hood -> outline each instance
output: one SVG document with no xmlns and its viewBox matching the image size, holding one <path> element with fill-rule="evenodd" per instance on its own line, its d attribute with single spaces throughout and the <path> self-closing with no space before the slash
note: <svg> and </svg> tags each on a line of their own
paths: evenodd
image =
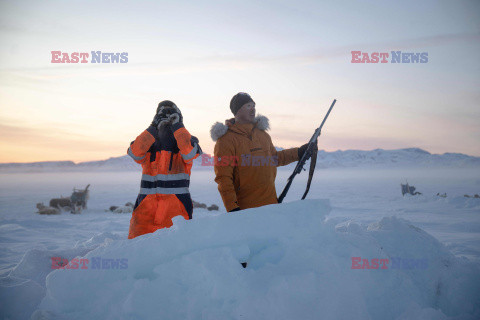
<svg viewBox="0 0 480 320">
<path fill-rule="evenodd" d="M 226 134 L 230 126 L 219 122 L 215 122 L 212 126 L 210 131 L 211 137 L 213 141 L 216 141 L 221 137 Z M 259 130 L 267 131 L 270 129 L 269 124 L 269 119 L 266 117 L 262 115 L 258 114 L 255 118 L 254 121 L 256 128 L 261 129 Z"/>
</svg>

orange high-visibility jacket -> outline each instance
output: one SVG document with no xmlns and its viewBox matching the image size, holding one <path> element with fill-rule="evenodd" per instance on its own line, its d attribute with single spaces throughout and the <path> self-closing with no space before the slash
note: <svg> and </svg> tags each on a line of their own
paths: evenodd
<svg viewBox="0 0 480 320">
<path fill-rule="evenodd" d="M 154 232 L 158 229 L 172 226 L 172 218 L 180 215 L 187 219 L 192 219 L 193 205 L 189 190 L 190 175 L 193 162 L 202 152 L 196 137 L 191 136 L 181 122 L 172 126 L 173 134 L 169 133 L 159 137 L 157 128 L 151 126 L 139 135 L 130 145 L 127 152 L 137 163 L 141 164 L 143 170 L 140 191 L 135 204 L 131 220 L 128 238 L 131 239 L 143 234 Z"/>
<path fill-rule="evenodd" d="M 229 124 L 225 125 L 219 122 L 215 123 L 212 127 L 211 132 L 212 139 L 216 142 L 214 150 L 215 159 L 221 159 L 214 167 L 218 188 L 227 211 L 237 208 L 244 209 L 278 203 L 275 185 L 277 166 L 283 166 L 298 160 L 298 147 L 280 151 L 276 150 L 268 133 L 269 125 L 267 117 L 258 115 L 253 124 Z"/>
</svg>

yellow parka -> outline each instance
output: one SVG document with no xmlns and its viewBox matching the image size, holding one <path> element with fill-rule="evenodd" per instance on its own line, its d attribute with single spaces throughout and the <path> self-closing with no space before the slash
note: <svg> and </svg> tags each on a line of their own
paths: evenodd
<svg viewBox="0 0 480 320">
<path fill-rule="evenodd" d="M 219 122 L 215 123 L 211 129 L 211 135 L 216 144 L 214 150 L 214 157 L 215 161 L 214 170 L 216 175 L 215 180 L 227 211 L 237 208 L 244 209 L 278 203 L 275 185 L 277 166 L 282 166 L 298 160 L 298 147 L 280 151 L 276 150 L 268 133 L 269 125 L 268 118 L 260 115 L 255 118 L 254 124 L 235 124 L 227 121 L 225 125 Z"/>
</svg>

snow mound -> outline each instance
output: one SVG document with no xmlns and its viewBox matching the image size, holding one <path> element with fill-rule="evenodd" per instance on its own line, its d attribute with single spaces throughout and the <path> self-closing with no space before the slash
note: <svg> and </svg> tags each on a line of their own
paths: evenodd
<svg viewBox="0 0 480 320">
<path fill-rule="evenodd" d="M 5 277 L 0 278 L 0 314 L 3 319 L 28 319 L 40 302 L 45 296 L 46 279 L 47 275 L 53 271 L 52 266 L 52 257 L 60 257 L 69 261 L 76 257 L 80 257 L 85 255 L 89 252 L 103 245 L 104 246 L 110 243 L 114 240 L 119 240 L 120 236 L 109 233 L 102 233 L 97 235 L 86 241 L 78 241 L 74 248 L 57 250 L 49 250 L 41 247 L 41 246 L 27 251 L 17 266 Z"/>
<path fill-rule="evenodd" d="M 366 228 L 350 220 L 340 223 L 325 219 L 330 210 L 328 200 L 307 200 L 269 206 L 187 221 L 182 218 L 175 218 L 173 227 L 130 240 L 117 240 L 102 236 L 91 240 L 92 245 L 97 247 L 84 255 L 90 261 L 86 269 L 66 269 L 53 271 L 46 277 L 46 295 L 31 319 L 149 319 L 153 318 L 172 319 L 377 319 L 472 319 L 480 317 L 480 269 L 472 263 L 455 257 L 435 238 L 405 220 L 388 216 Z M 384 261 L 383 266 L 375 268 L 375 259 Z M 241 262 L 248 262 L 247 268 L 242 268 Z M 83 249 L 80 243 L 73 251 Z"/>
<path fill-rule="evenodd" d="M 448 201 L 449 203 L 454 205 L 457 208 L 479 208 L 480 210 L 480 198 L 467 197 L 461 196 L 455 196 L 457 197 L 450 198 Z"/>
</svg>

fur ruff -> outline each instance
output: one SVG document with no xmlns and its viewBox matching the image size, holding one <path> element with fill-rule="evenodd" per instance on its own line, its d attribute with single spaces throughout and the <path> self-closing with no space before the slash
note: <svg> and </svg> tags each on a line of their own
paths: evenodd
<svg viewBox="0 0 480 320">
<path fill-rule="evenodd" d="M 216 141 L 221 137 L 226 134 L 228 130 L 228 126 L 222 123 L 218 122 L 217 122 L 212 125 L 212 126 L 210 130 L 211 137 L 213 141 Z M 264 116 L 259 114 L 259 115 L 255 117 L 255 121 L 256 125 L 257 128 L 264 131 L 268 131 L 270 129 L 269 124 L 269 120 L 268 118 Z"/>
</svg>

